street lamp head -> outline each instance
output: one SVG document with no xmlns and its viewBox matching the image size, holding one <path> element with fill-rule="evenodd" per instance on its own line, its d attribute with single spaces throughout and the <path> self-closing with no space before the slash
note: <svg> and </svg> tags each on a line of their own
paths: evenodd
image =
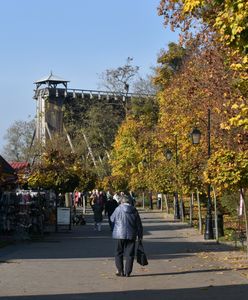
<svg viewBox="0 0 248 300">
<path fill-rule="evenodd" d="M 169 149 L 168 148 L 165 152 L 166 159 L 169 161 L 172 159 L 173 155 L 172 151 Z"/>
<path fill-rule="evenodd" d="M 201 133 L 199 129 L 195 128 L 194 128 L 191 133 L 192 144 L 195 145 L 199 144 L 200 143 Z"/>
</svg>

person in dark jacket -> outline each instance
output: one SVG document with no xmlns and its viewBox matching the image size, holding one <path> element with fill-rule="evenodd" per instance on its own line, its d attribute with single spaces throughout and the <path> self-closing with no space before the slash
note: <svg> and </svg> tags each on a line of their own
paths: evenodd
<svg viewBox="0 0 248 300">
<path fill-rule="evenodd" d="M 143 236 L 143 228 L 141 220 L 138 212 L 136 208 L 130 204 L 130 200 L 127 196 L 123 195 L 121 198 L 121 203 L 115 210 L 109 219 L 114 223 L 114 225 L 112 236 L 116 241 L 115 258 L 115 262 L 117 270 L 116 275 L 119 276 L 125 276 L 129 277 L 132 271 L 135 254 L 135 243 L 136 239 L 142 240 Z M 125 266 L 125 271 L 124 268 L 124 261 L 123 263 L 124 254 L 126 259 Z"/>
<path fill-rule="evenodd" d="M 109 215 L 108 216 L 109 225 L 111 230 L 112 232 L 113 230 L 114 224 L 115 223 L 111 222 L 110 218 L 112 214 L 116 208 L 117 206 L 118 208 L 118 203 L 114 200 L 112 196 L 110 196 L 108 201 L 106 202 L 105 207 L 105 214 Z"/>
<path fill-rule="evenodd" d="M 101 231 L 102 222 L 103 218 L 102 214 L 103 210 L 103 204 L 102 200 L 98 197 L 97 193 L 93 193 L 91 197 L 91 205 L 94 215 L 94 229 L 100 231 Z"/>
</svg>

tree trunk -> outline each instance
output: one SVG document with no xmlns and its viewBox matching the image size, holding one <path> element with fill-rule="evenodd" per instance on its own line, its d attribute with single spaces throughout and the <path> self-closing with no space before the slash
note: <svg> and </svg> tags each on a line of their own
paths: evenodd
<svg viewBox="0 0 248 300">
<path fill-rule="evenodd" d="M 212 187 L 214 199 L 214 207 L 215 223 L 215 238 L 217 243 L 219 243 L 219 230 L 218 221 L 217 206 L 217 202 L 215 190 L 213 186 Z"/>
<path fill-rule="evenodd" d="M 202 222 L 201 207 L 200 202 L 199 191 L 197 187 L 196 192 L 197 196 L 198 212 L 198 223 L 199 221 L 198 229 L 201 234 L 202 234 Z"/>
<path fill-rule="evenodd" d="M 143 191 L 142 196 L 142 207 L 144 210 L 145 206 L 145 194 Z"/>
<path fill-rule="evenodd" d="M 85 216 L 86 212 L 86 195 L 83 195 L 83 213 Z"/>
<path fill-rule="evenodd" d="M 151 190 L 149 193 L 149 207 L 152 211 L 153 209 L 153 194 Z"/>
<path fill-rule="evenodd" d="M 180 203 L 181 215 L 181 219 L 183 223 L 185 219 L 185 217 L 184 206 L 182 194 L 180 194 Z"/>
<path fill-rule="evenodd" d="M 248 222 L 247 217 L 246 202 L 245 195 L 245 191 L 242 187 L 240 190 L 240 192 L 243 198 L 244 212 L 245 221 L 246 231 L 246 244 L 247 256 L 248 254 L 248 237 L 247 239 L 248 233 Z"/>
<path fill-rule="evenodd" d="M 169 214 L 169 208 L 167 194 L 164 194 L 165 203 L 166 213 Z"/>
<path fill-rule="evenodd" d="M 190 199 L 190 212 L 189 210 L 190 218 L 190 226 L 193 226 L 193 206 L 194 194 L 192 191 Z"/>
<path fill-rule="evenodd" d="M 55 232 L 58 232 L 58 193 L 56 193 L 56 197 L 55 208 L 55 223 L 56 221 L 55 226 Z"/>
</svg>

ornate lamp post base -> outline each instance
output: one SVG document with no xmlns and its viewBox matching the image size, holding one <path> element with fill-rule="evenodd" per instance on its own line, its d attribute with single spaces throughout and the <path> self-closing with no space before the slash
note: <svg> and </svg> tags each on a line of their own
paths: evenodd
<svg viewBox="0 0 248 300">
<path fill-rule="evenodd" d="M 212 215 L 212 211 L 211 194 L 211 187 L 209 183 L 208 185 L 208 191 L 207 196 L 208 194 L 207 211 L 205 227 L 204 238 L 206 240 L 214 239 L 213 228 Z"/>
<path fill-rule="evenodd" d="M 153 209 L 153 205 L 152 192 L 150 192 L 149 195 L 149 207 L 152 211 Z"/>
<path fill-rule="evenodd" d="M 214 239 L 213 227 L 212 222 L 212 216 L 211 214 L 207 214 L 206 217 L 205 224 L 206 228 L 205 226 L 204 238 L 205 240 L 209 240 Z"/>
<path fill-rule="evenodd" d="M 180 210 L 178 198 L 178 194 L 176 191 L 174 194 L 174 220 L 180 220 Z"/>
</svg>

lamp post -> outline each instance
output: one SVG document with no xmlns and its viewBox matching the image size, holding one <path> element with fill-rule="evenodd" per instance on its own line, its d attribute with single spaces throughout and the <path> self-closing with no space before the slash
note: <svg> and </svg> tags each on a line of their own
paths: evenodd
<svg viewBox="0 0 248 300">
<path fill-rule="evenodd" d="M 175 199 L 174 206 L 174 219 L 176 220 L 180 220 L 180 210 L 178 198 L 178 193 L 176 192 L 174 192 L 174 201 Z M 178 150 L 177 139 L 177 135 L 175 135 L 175 158 L 176 168 L 177 170 L 178 162 Z M 172 151 L 169 149 L 168 148 L 165 152 L 166 159 L 169 161 L 172 159 L 173 155 Z"/>
<path fill-rule="evenodd" d="M 207 212 L 206 216 L 205 225 L 204 239 L 207 240 L 214 239 L 213 227 L 212 218 L 212 211 L 211 192 L 211 186 L 209 183 L 207 186 Z M 207 131 L 207 135 L 208 155 L 208 159 L 210 158 L 211 154 L 211 112 L 209 108 L 208 110 L 208 116 Z M 191 131 L 192 143 L 195 145 L 200 143 L 201 133 L 199 129 L 195 128 L 194 128 L 192 132 Z"/>
</svg>

